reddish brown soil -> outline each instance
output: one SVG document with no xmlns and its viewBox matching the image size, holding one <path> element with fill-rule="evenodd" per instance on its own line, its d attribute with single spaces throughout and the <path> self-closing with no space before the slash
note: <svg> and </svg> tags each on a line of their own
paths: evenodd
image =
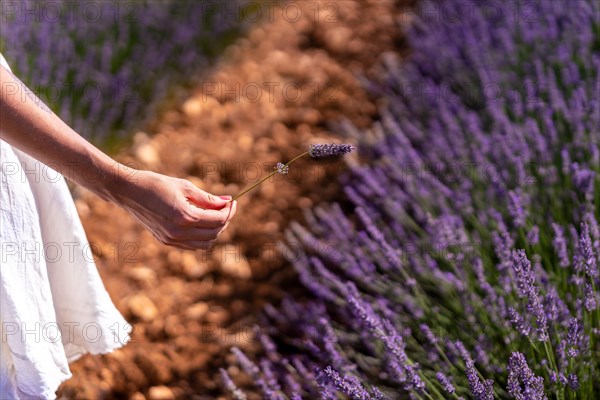
<svg viewBox="0 0 600 400">
<path fill-rule="evenodd" d="M 287 178 L 279 176 L 239 200 L 238 215 L 211 252 L 186 252 L 163 246 L 122 210 L 81 191 L 76 193 L 78 207 L 90 241 L 96 244 L 97 265 L 113 301 L 134 327 L 131 343 L 114 353 L 100 356 L 86 356 L 72 365 L 73 378 L 62 386 L 59 394 L 65 398 L 191 398 L 200 399 L 229 398 L 222 390 L 217 368 L 226 367 L 235 376 L 237 369 L 229 350 L 233 344 L 251 352 L 254 344 L 251 327 L 265 302 L 277 302 L 283 294 L 300 290 L 291 267 L 275 248 L 290 220 L 302 220 L 302 209 L 340 197 L 337 177 L 343 170 L 343 163 L 317 164 L 309 160 L 296 163 Z M 188 178 L 204 190 L 217 194 L 234 194 L 269 171 L 277 161 L 286 161 L 306 150 L 308 143 L 341 140 L 327 128 L 327 122 L 347 117 L 358 127 L 367 128 L 376 116 L 376 106 L 362 88 L 357 75 L 369 74 L 383 53 L 404 48 L 398 18 L 407 6 L 406 2 L 381 0 L 371 1 L 298 1 L 303 17 L 292 23 L 292 8 L 285 19 L 280 9 L 274 9 L 272 22 L 265 15 L 262 22 L 226 51 L 223 60 L 192 89 L 184 92 L 177 104 L 135 137 L 134 144 L 119 156 L 120 160 L 172 176 Z M 238 92 L 239 99 L 218 89 L 224 86 Z M 258 86 L 262 88 L 262 97 L 255 101 Z"/>
</svg>

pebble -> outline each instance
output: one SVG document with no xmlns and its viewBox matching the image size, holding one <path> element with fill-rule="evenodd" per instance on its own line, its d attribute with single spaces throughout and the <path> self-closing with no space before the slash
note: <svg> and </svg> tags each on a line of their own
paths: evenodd
<svg viewBox="0 0 600 400">
<path fill-rule="evenodd" d="M 250 133 L 246 131 L 242 132 L 244 133 L 241 133 L 239 138 L 238 139 L 238 146 L 239 144 L 241 150 L 245 152 L 247 152 L 251 150 L 254 142 L 254 139 Z"/>
<path fill-rule="evenodd" d="M 132 147 L 133 154 L 137 160 L 141 161 L 149 166 L 153 167 L 157 166 L 161 162 L 157 145 L 156 141 L 152 141 L 150 137 L 146 132 L 140 131 L 135 134 L 133 140 L 133 149 Z"/>
<path fill-rule="evenodd" d="M 197 279 L 202 277 L 206 275 L 210 270 L 209 266 L 207 264 L 198 262 L 192 266 L 184 266 L 184 272 L 187 278 L 192 279 Z"/>
<path fill-rule="evenodd" d="M 135 151 L 135 157 L 150 167 L 154 167 L 160 164 L 160 158 L 157 149 L 155 145 L 151 143 L 146 143 L 148 144 L 143 144 L 137 147 Z"/>
<path fill-rule="evenodd" d="M 171 389 L 165 386 L 154 386 L 149 389 L 148 399 L 153 400 L 170 400 L 175 399 L 175 397 Z"/>
<path fill-rule="evenodd" d="M 165 318 L 164 329 L 166 334 L 172 337 L 181 336 L 179 335 L 185 334 L 185 328 L 181 322 L 179 315 L 170 315 Z"/>
<path fill-rule="evenodd" d="M 220 307 L 215 307 L 207 313 L 206 318 L 208 322 L 216 324 L 221 324 L 225 322 L 229 317 L 229 313 L 224 308 Z"/>
<path fill-rule="evenodd" d="M 306 197 L 301 197 L 298 201 L 298 206 L 301 208 L 311 208 L 313 204 L 312 200 L 310 198 Z"/>
<path fill-rule="evenodd" d="M 182 251 L 178 250 L 170 250 L 167 255 L 167 259 L 170 264 L 176 264 L 180 262 L 181 258 Z"/>
<path fill-rule="evenodd" d="M 219 259 L 221 263 L 222 270 L 227 274 L 238 278 L 247 279 L 253 275 L 248 261 L 245 256 L 241 254 L 239 247 L 232 244 L 227 244 L 220 247 L 219 252 L 220 256 Z"/>
<path fill-rule="evenodd" d="M 108 383 L 109 387 L 113 385 L 114 385 L 113 373 L 107 368 L 103 368 L 100 372 L 103 382 L 104 382 Z"/>
<path fill-rule="evenodd" d="M 228 297 L 232 295 L 233 289 L 232 285 L 228 283 L 221 283 L 223 284 L 216 285 L 212 290 L 215 296 L 222 297 Z"/>
<path fill-rule="evenodd" d="M 129 310 L 133 316 L 137 317 L 144 321 L 149 321 L 155 318 L 158 314 L 158 310 L 153 302 L 146 295 L 142 294 L 138 294 L 133 296 L 129 299 L 127 303 Z"/>
<path fill-rule="evenodd" d="M 193 97 L 184 102 L 182 107 L 183 111 L 186 116 L 194 118 L 200 116 L 202 112 L 203 106 L 202 102 L 200 97 Z"/>
<path fill-rule="evenodd" d="M 193 320 L 198 320 L 205 316 L 209 309 L 209 307 L 207 303 L 203 302 L 199 302 L 199 303 L 194 304 L 187 309 L 185 313 L 186 317 Z"/>
<path fill-rule="evenodd" d="M 155 271 L 151 268 L 143 266 L 131 268 L 127 270 L 127 274 L 133 279 L 147 286 L 153 286 L 156 282 L 156 275 Z"/>
<path fill-rule="evenodd" d="M 201 277 L 205 275 L 209 270 L 208 265 L 204 262 L 200 262 L 196 257 L 195 253 L 191 252 L 183 252 L 181 254 L 180 261 L 184 272 L 186 276 L 191 279 L 196 279 Z"/>
</svg>

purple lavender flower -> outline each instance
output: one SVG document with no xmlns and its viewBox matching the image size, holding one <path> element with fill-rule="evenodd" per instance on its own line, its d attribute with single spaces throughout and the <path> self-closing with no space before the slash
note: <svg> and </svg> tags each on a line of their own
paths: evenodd
<svg viewBox="0 0 600 400">
<path fill-rule="evenodd" d="M 231 392 L 232 395 L 235 400 L 248 400 L 244 392 L 236 386 L 229 375 L 222 367 L 219 371 L 224 384 L 226 389 Z"/>
<path fill-rule="evenodd" d="M 526 238 L 529 245 L 537 245 L 539 242 L 539 227 L 535 224 L 528 233 Z"/>
<path fill-rule="evenodd" d="M 455 392 L 455 389 L 448 377 L 443 373 L 441 372 L 436 372 L 436 377 L 446 392 L 450 393 L 451 394 Z"/>
<path fill-rule="evenodd" d="M 437 337 L 435 335 L 427 324 L 420 324 L 420 329 L 421 331 L 425 336 L 427 340 L 430 344 L 435 345 L 438 341 Z"/>
<path fill-rule="evenodd" d="M 555 322 L 566 321 L 570 318 L 570 310 L 562 299 L 559 295 L 557 289 L 554 287 L 547 287 L 546 290 L 547 290 L 546 294 L 544 298 L 544 308 L 545 308 L 548 320 Z"/>
<path fill-rule="evenodd" d="M 598 277 L 598 271 L 596 262 L 596 258 L 593 251 L 592 246 L 592 241 L 590 237 L 589 226 L 585 222 L 581 224 L 581 234 L 579 240 L 579 259 L 584 265 L 584 270 L 587 275 L 593 280 Z"/>
<path fill-rule="evenodd" d="M 473 363 L 472 357 L 464 345 L 462 341 L 458 340 L 454 341 L 452 344 L 459 356 L 464 360 L 465 364 Z"/>
<path fill-rule="evenodd" d="M 270 400 L 283 400 L 283 397 L 278 392 L 279 388 L 276 380 L 272 375 L 270 369 L 263 374 L 261 374 L 261 369 L 255 364 L 237 347 L 233 347 L 232 351 L 236 356 L 243 370 L 254 379 L 256 383 L 261 389 L 265 397 Z"/>
<path fill-rule="evenodd" d="M 513 352 L 509 359 L 508 370 L 508 377 L 507 390 L 516 400 L 547 400 L 547 397 L 544 391 L 544 385 L 543 378 L 536 376 L 531 370 L 527 364 L 526 360 L 522 353 L 517 352 Z"/>
<path fill-rule="evenodd" d="M 566 352 L 566 354 L 568 358 L 572 358 L 577 357 L 579 353 L 577 349 L 578 348 L 569 348 Z"/>
<path fill-rule="evenodd" d="M 493 380 L 486 380 L 482 383 L 471 360 L 466 363 L 466 373 L 472 393 L 473 393 L 475 400 L 494 400 L 493 387 Z"/>
<path fill-rule="evenodd" d="M 265 382 L 271 391 L 278 392 L 282 389 L 281 388 L 275 375 L 272 369 L 272 365 L 268 359 L 262 359 L 260 362 L 260 366 L 264 376 Z M 280 397 L 276 395 L 272 397 Z"/>
<path fill-rule="evenodd" d="M 515 276 L 517 291 L 520 297 L 528 297 L 528 303 L 527 308 L 536 319 L 537 326 L 536 330 L 539 341 L 548 341 L 547 317 L 539 295 L 539 290 L 535 284 L 535 276 L 525 252 L 522 250 L 514 251 L 512 256 L 513 262 L 513 269 Z"/>
<path fill-rule="evenodd" d="M 311 144 L 308 151 L 309 155 L 313 158 L 319 158 L 339 156 L 349 153 L 355 150 L 355 147 L 349 144 Z"/>
<path fill-rule="evenodd" d="M 579 340 L 581 333 L 581 328 L 576 318 L 570 318 L 569 323 L 569 325 L 567 341 L 570 346 L 577 346 L 579 342 Z"/>
<path fill-rule="evenodd" d="M 376 400 L 388 400 L 388 397 L 383 394 L 377 387 L 373 387 L 372 386 L 371 391 L 373 395 Z"/>
<path fill-rule="evenodd" d="M 593 245 L 596 249 L 600 248 L 600 222 L 596 220 L 595 216 L 594 216 L 593 212 L 587 212 L 584 217 L 584 221 L 585 221 L 589 228 L 591 237 L 593 241 Z M 598 257 L 600 260 L 600 253 Z"/>
<path fill-rule="evenodd" d="M 525 224 L 527 216 L 527 211 L 524 207 L 523 200 L 523 195 L 515 191 L 511 191 L 508 193 L 509 199 L 509 203 L 508 208 L 513 220 L 516 227 L 523 227 Z"/>
<path fill-rule="evenodd" d="M 573 172 L 573 180 L 576 187 L 580 192 L 586 195 L 591 198 L 593 194 L 594 188 L 594 181 L 596 174 L 594 171 L 585 168 L 581 168 L 578 163 L 573 163 L 572 168 Z"/>
<path fill-rule="evenodd" d="M 558 381 L 564 386 L 568 384 L 568 380 L 566 376 L 562 372 L 558 374 Z"/>
<path fill-rule="evenodd" d="M 362 400 L 368 400 L 372 398 L 363 386 L 361 385 L 355 377 L 347 377 L 345 378 L 341 377 L 339 373 L 329 366 L 324 369 L 325 373 L 334 384 L 337 388 L 349 396 L 353 399 Z"/>
<path fill-rule="evenodd" d="M 237 347 L 232 347 L 232 351 L 236 356 L 241 365 L 245 372 L 252 376 L 257 376 L 260 372 L 259 368 Z"/>
<path fill-rule="evenodd" d="M 286 175 L 289 173 L 289 166 L 284 164 L 280 162 L 278 162 L 275 168 L 279 174 Z"/>
<path fill-rule="evenodd" d="M 535 277 L 530 262 L 527 257 L 525 251 L 519 250 L 512 253 L 512 265 L 515 276 L 515 280 L 517 291 L 519 297 L 525 297 L 533 292 L 537 292 L 535 285 Z"/>
<path fill-rule="evenodd" d="M 571 390 L 576 391 L 578 390 L 580 386 L 577 375 L 575 374 L 569 374 L 567 378 L 568 384 Z"/>
<path fill-rule="evenodd" d="M 597 307 L 597 295 L 592 285 L 588 283 L 587 282 L 585 286 L 584 301 L 584 306 L 587 311 L 590 312 L 596 309 Z"/>
<path fill-rule="evenodd" d="M 564 229 L 559 225 L 553 222 L 552 226 L 554 231 L 554 235 L 553 244 L 557 255 L 559 259 L 559 266 L 565 268 L 569 266 L 570 262 L 567 249 L 567 243 L 564 234 Z"/>
</svg>

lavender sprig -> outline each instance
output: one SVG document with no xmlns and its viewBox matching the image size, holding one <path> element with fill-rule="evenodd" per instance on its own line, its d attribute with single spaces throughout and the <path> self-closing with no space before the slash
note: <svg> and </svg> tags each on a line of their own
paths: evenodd
<svg viewBox="0 0 600 400">
<path fill-rule="evenodd" d="M 230 200 L 230 202 L 234 201 L 255 188 L 273 176 L 278 173 L 286 176 L 289 172 L 289 166 L 295 161 L 309 154 L 314 159 L 320 159 L 330 157 L 342 156 L 355 150 L 356 148 L 349 144 L 311 144 L 308 150 L 294 158 L 286 164 L 279 162 L 277 164 L 274 171 L 256 183 L 245 189 Z"/>
</svg>

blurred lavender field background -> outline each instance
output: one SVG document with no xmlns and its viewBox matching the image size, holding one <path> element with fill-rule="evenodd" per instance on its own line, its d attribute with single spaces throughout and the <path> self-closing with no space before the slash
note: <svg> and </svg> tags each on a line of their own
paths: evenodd
<svg viewBox="0 0 600 400">
<path fill-rule="evenodd" d="M 107 0 L 81 0 L 66 2 L 26 0 L 2 3 L 0 49 L 17 75 L 44 101 L 80 134 L 107 148 L 115 149 L 133 128 L 153 118 L 178 85 L 190 84 L 245 29 L 244 14 L 250 14 L 257 1 L 245 8 L 245 0 L 221 2 L 206 0 L 142 0 L 118 2 Z"/>
<path fill-rule="evenodd" d="M 600 397 L 600 27 L 600 3 L 592 0 L 521 2 L 422 1 L 407 36 L 413 52 L 405 64 L 389 54 L 369 88 L 382 97 L 382 120 L 370 130 L 359 130 L 348 124 L 339 130 L 357 140 L 365 163 L 354 167 L 342 184 L 352 206 L 321 206 L 308 215 L 309 229 L 294 223 L 288 233 L 288 243 L 303 243 L 303 252 L 288 252 L 304 285 L 314 294 L 312 302 L 289 298 L 279 307 L 268 307 L 265 319 L 275 333 L 262 336 L 263 355 L 250 357 L 234 348 L 241 367 L 267 399 L 406 399 L 596 399 Z M 224 369 L 222 377 L 236 399 L 246 398 Z"/>
</svg>

